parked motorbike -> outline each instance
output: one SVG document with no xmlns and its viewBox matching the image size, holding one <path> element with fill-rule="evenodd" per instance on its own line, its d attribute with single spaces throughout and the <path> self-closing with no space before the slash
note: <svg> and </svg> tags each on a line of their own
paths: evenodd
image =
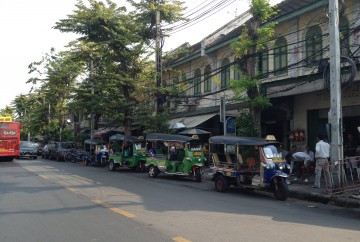
<svg viewBox="0 0 360 242">
<path fill-rule="evenodd" d="M 64 159 L 65 161 L 69 161 L 73 163 L 80 162 L 84 163 L 83 162 L 89 158 L 86 157 L 88 157 L 86 152 L 80 149 L 74 149 L 64 155 Z"/>
</svg>

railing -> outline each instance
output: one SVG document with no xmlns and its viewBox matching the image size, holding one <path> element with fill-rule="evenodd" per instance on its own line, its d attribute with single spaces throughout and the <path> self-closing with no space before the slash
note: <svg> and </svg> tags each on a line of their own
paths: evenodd
<svg viewBox="0 0 360 242">
<path fill-rule="evenodd" d="M 328 166 L 323 165 L 323 172 L 328 168 L 330 172 L 330 176 L 328 178 L 325 174 L 325 184 L 326 190 L 329 195 L 335 196 L 347 194 L 351 194 L 360 190 L 360 155 L 355 157 L 351 157 L 341 160 L 333 162 L 330 162 Z M 334 184 L 330 188 L 329 184 Z"/>
</svg>

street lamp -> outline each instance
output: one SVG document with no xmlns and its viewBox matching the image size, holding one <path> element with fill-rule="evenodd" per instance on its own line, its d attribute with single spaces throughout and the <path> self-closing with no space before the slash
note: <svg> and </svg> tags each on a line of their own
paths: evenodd
<svg viewBox="0 0 360 242">
<path fill-rule="evenodd" d="M 60 124 L 59 137 L 59 141 L 61 141 L 62 128 L 64 125 L 64 128 L 71 123 L 71 120 L 69 119 L 67 119 L 65 123 L 61 125 Z"/>
</svg>

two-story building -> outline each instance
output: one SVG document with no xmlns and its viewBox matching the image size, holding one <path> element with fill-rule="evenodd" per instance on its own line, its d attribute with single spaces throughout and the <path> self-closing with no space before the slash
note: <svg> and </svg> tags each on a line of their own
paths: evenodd
<svg viewBox="0 0 360 242">
<path fill-rule="evenodd" d="M 328 113 L 330 107 L 329 74 L 327 64 L 329 60 L 328 0 L 286 0 L 278 4 L 279 13 L 272 21 L 278 22 L 275 28 L 276 37 L 274 41 L 268 44 L 266 51 L 259 52 L 256 68 L 259 72 L 263 73 L 261 82 L 265 88 L 265 95 L 271 100 L 272 106 L 262 111 L 261 120 L 261 126 L 263 134 L 274 134 L 278 140 L 288 145 L 297 144 L 302 150 L 308 144 L 313 147 L 315 143 L 315 138 L 318 133 L 327 134 Z M 180 47 L 187 49 L 189 54 L 183 55 L 171 62 L 163 74 L 163 79 L 169 87 L 178 88 L 179 97 L 173 98 L 168 98 L 168 105 L 173 113 L 171 122 L 183 122 L 188 128 L 196 127 L 203 128 L 215 134 L 223 134 L 223 125 L 219 120 L 221 98 L 226 97 L 226 116 L 237 117 L 241 109 L 246 108 L 243 104 L 233 102 L 231 98 L 233 94 L 228 88 L 231 80 L 241 81 L 241 75 L 236 69 L 236 56 L 230 44 L 239 39 L 242 24 L 251 19 L 250 13 L 246 12 L 194 45 L 185 44 Z M 341 60 L 342 105 L 344 133 L 353 133 L 359 141 L 359 133 L 356 128 L 360 125 L 360 97 L 359 72 L 352 68 L 354 63 L 359 70 L 360 56 L 360 2 L 356 0 L 347 0 L 344 5 L 340 4 L 339 23 L 341 41 L 341 55 L 351 58 Z M 354 78 L 350 78 L 351 74 L 355 74 Z"/>
</svg>

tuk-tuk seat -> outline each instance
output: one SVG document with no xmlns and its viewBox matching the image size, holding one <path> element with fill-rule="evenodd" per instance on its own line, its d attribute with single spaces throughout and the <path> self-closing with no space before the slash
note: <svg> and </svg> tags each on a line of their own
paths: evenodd
<svg viewBox="0 0 360 242">
<path fill-rule="evenodd" d="M 241 154 L 237 154 L 237 161 L 241 164 L 239 165 L 243 165 L 244 162 Z"/>
<path fill-rule="evenodd" d="M 247 165 L 249 169 L 254 169 L 256 164 L 256 161 L 254 157 L 248 157 L 246 160 Z"/>
<path fill-rule="evenodd" d="M 236 161 L 236 155 L 234 154 L 227 154 L 225 155 L 226 159 L 226 165 L 229 167 L 235 167 Z"/>
<path fill-rule="evenodd" d="M 220 166 L 221 164 L 221 162 L 220 161 L 217 153 L 212 153 L 213 162 L 215 166 Z"/>
</svg>

